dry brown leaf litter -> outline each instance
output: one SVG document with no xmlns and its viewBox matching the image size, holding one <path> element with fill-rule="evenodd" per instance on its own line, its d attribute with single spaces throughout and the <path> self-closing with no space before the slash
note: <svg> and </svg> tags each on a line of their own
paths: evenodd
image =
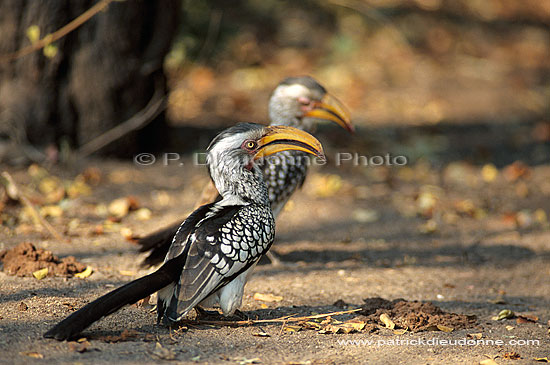
<svg viewBox="0 0 550 365">
<path fill-rule="evenodd" d="M 398 299 L 391 301 L 380 298 L 369 298 L 364 300 L 360 314 L 362 314 L 365 321 L 370 324 L 388 325 L 380 318 L 386 315 L 395 326 L 403 329 L 407 329 L 413 332 L 432 330 L 447 332 L 458 329 L 471 328 L 476 324 L 477 320 L 475 316 L 464 315 L 446 312 L 440 308 L 429 302 L 426 303 L 414 301 L 407 301 L 403 299 Z"/>
</svg>

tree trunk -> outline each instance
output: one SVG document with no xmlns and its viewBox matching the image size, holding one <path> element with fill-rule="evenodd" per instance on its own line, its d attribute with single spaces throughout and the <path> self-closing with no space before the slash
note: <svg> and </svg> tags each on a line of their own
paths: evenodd
<svg viewBox="0 0 550 365">
<path fill-rule="evenodd" d="M 79 28 L 53 44 L 59 49 L 56 55 L 48 59 L 41 50 L 0 66 L 0 134 L 34 146 L 57 144 L 66 138 L 74 148 L 80 146 L 131 117 L 144 108 L 157 90 L 164 94 L 166 84 L 162 69 L 164 57 L 168 51 L 177 27 L 180 0 L 129 0 L 122 2 L 114 2 Z M 40 28 L 41 37 L 62 27 L 96 3 L 96 0 L 1 0 L 0 8 L 0 54 L 5 55 L 31 44 L 25 33 L 34 24 Z M 100 151 L 120 155 L 130 155 L 141 149 L 153 148 L 152 143 L 158 142 L 165 122 L 163 112 L 143 130 L 130 133 Z"/>
</svg>

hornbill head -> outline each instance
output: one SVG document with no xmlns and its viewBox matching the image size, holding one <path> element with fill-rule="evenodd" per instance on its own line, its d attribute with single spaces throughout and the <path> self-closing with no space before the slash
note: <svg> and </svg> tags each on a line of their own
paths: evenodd
<svg viewBox="0 0 550 365">
<path fill-rule="evenodd" d="M 268 126 L 251 123 L 241 123 L 227 129 L 219 134 L 209 145 L 207 159 L 210 175 L 218 191 L 223 198 L 234 196 L 244 201 L 254 201 L 264 204 L 269 205 L 266 187 L 263 182 L 262 173 L 257 164 L 259 160 L 279 152 L 289 150 L 301 151 L 324 159 L 324 153 L 320 142 L 314 137 L 308 133 L 296 128 L 287 126 Z"/>
<path fill-rule="evenodd" d="M 350 132 L 354 132 L 354 128 L 351 122 L 349 113 L 340 101 L 326 91 L 327 90 L 314 79 L 308 76 L 303 76 L 299 77 L 291 77 L 284 80 L 280 83 L 274 91 L 270 99 L 269 106 L 269 115 L 272 125 L 288 125 L 309 131 L 313 130 L 316 122 L 321 121 L 329 121 L 334 122 Z"/>
</svg>

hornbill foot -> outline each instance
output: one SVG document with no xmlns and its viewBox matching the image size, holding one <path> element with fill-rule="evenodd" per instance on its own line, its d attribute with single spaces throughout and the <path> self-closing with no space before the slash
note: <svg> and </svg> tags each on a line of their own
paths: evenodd
<svg viewBox="0 0 550 365">
<path fill-rule="evenodd" d="M 250 318 L 244 313 L 238 309 L 234 312 L 233 316 L 241 320 L 248 321 Z"/>
<path fill-rule="evenodd" d="M 195 306 L 196 316 L 195 320 L 224 320 L 228 318 L 221 315 L 219 311 L 213 310 L 215 311 L 209 311 L 197 306 L 196 308 Z M 239 320 L 249 320 L 248 316 L 239 310 L 237 309 L 229 318 L 233 317 Z"/>
<path fill-rule="evenodd" d="M 207 319 L 212 319 L 213 317 L 218 318 L 220 318 L 220 314 L 219 311 L 215 310 L 212 311 L 206 310 L 198 306 L 194 308 L 196 312 L 196 320 Z"/>
</svg>

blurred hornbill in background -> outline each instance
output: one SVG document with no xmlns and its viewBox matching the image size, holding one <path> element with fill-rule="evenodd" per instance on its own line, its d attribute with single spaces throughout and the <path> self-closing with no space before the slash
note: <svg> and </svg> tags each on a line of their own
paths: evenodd
<svg viewBox="0 0 550 365">
<path fill-rule="evenodd" d="M 219 134 L 209 145 L 207 161 L 210 175 L 221 197 L 218 201 L 204 205 L 193 212 L 177 230 L 174 236 L 163 265 L 153 273 L 129 283 L 95 300 L 69 316 L 43 335 L 48 338 L 63 340 L 72 338 L 94 322 L 126 305 L 134 303 L 158 291 L 158 319 L 168 323 L 181 320 L 192 308 L 219 305 L 225 315 L 232 315 L 241 304 L 245 284 L 256 263 L 269 249 L 274 239 L 275 221 L 270 205 L 268 190 L 257 162 L 261 159 L 279 152 L 293 150 L 324 157 L 320 142 L 308 133 L 289 126 L 266 126 L 248 123 L 236 125 Z"/>
<path fill-rule="evenodd" d="M 319 121 L 330 121 L 336 123 L 350 132 L 354 131 L 349 115 L 344 106 L 314 79 L 308 76 L 291 77 L 282 81 L 273 92 L 269 102 L 269 116 L 271 121 L 270 125 L 291 126 L 312 133 Z M 267 186 L 271 205 L 275 218 L 279 214 L 291 195 L 302 186 L 306 178 L 308 166 L 307 155 L 302 152 L 293 150 L 282 152 L 265 162 L 262 167 L 265 182 Z M 172 238 L 179 227 L 179 222 L 139 239 L 140 252 L 151 251 L 143 263 L 144 266 L 155 266 L 163 261 L 170 246 Z M 211 184 L 203 193 L 198 206 L 222 198 Z M 267 254 L 273 264 L 281 263 L 272 253 Z"/>
</svg>

